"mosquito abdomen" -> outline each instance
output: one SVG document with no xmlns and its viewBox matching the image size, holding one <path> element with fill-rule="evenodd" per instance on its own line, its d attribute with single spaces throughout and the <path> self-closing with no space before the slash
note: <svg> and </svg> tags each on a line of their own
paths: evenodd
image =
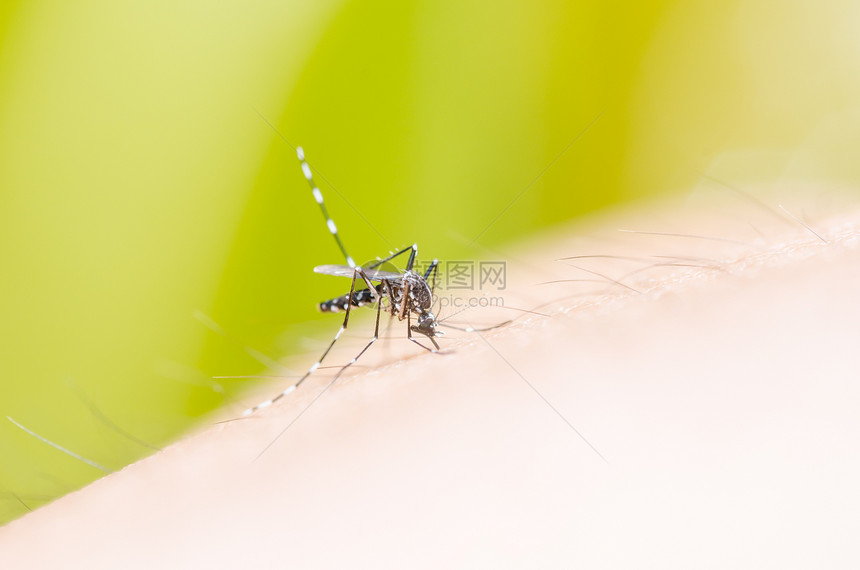
<svg viewBox="0 0 860 570">
<path fill-rule="evenodd" d="M 318 308 L 321 312 L 339 312 L 345 310 L 349 298 L 349 294 L 347 294 L 319 303 Z M 373 296 L 369 288 L 353 292 L 352 306 L 360 307 L 373 301 Z"/>
</svg>

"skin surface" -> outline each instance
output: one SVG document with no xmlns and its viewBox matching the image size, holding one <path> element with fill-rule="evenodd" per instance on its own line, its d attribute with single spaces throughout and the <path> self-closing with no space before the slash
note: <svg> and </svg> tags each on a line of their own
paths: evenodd
<svg viewBox="0 0 860 570">
<path fill-rule="evenodd" d="M 155 567 L 411 567 L 763 568 L 857 567 L 860 554 L 854 543 L 860 529 L 859 362 L 860 216 L 851 213 L 807 218 L 817 237 L 782 210 L 745 203 L 729 215 L 710 204 L 692 203 L 685 207 L 661 206 L 562 229 L 505 252 L 509 271 L 505 305 L 538 310 L 547 316 L 509 311 L 470 310 L 455 317 L 460 322 L 494 322 L 516 316 L 513 324 L 477 334 L 453 331 L 441 339 L 445 354 L 429 355 L 408 342 L 397 323 L 356 367 L 323 393 L 335 370 L 323 370 L 278 404 L 244 420 L 218 424 L 0 529 L 0 567 L 150 568 Z M 372 315 L 369 310 L 331 361 L 344 363 L 368 341 Z M 678 233 L 687 237 L 616 232 L 620 228 Z M 563 256 L 624 255 L 635 259 L 595 258 L 555 261 Z M 614 284 L 589 271 L 616 278 L 655 264 Z M 283 387 L 271 385 L 258 399 L 272 396 Z"/>
</svg>

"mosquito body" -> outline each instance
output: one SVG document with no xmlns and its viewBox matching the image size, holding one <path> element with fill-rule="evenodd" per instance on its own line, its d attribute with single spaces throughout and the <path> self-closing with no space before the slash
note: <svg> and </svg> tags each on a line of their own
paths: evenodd
<svg viewBox="0 0 860 570">
<path fill-rule="evenodd" d="M 372 282 L 379 281 L 366 289 L 362 289 L 319 303 L 318 307 L 321 312 L 340 312 L 352 307 L 360 307 L 376 302 L 387 304 L 385 310 L 400 320 L 407 319 L 410 332 L 417 332 L 428 337 L 438 351 L 439 347 L 434 337 L 445 333 L 436 330 L 437 323 L 436 318 L 431 310 L 433 303 L 433 286 L 428 284 L 428 280 L 435 277 L 438 262 L 434 261 L 424 275 L 410 269 L 418 246 L 414 245 L 395 254 L 391 258 L 373 263 L 369 268 L 352 268 L 342 265 L 325 265 L 314 268 L 315 273 L 340 276 L 352 276 L 357 270 Z M 401 273 L 377 270 L 373 268 L 408 251 L 413 251 L 406 270 Z M 410 324 L 412 315 L 416 316 L 417 325 Z"/>
<path fill-rule="evenodd" d="M 298 146 L 297 153 L 302 171 L 323 214 L 328 229 L 334 238 L 345 258 L 347 265 L 322 265 L 314 268 L 315 273 L 352 278 L 349 293 L 318 303 L 318 309 L 323 312 L 345 312 L 343 323 L 328 347 L 315 364 L 294 384 L 275 397 L 244 411 L 244 416 L 271 405 L 294 390 L 306 379 L 318 369 L 336 342 L 347 328 L 352 308 L 376 303 L 377 312 L 374 335 L 364 348 L 337 373 L 332 382 L 361 357 L 379 337 L 379 324 L 382 311 L 397 317 L 399 321 L 407 320 L 407 338 L 430 352 L 436 352 L 440 349 L 435 337 L 444 334 L 437 329 L 438 322 L 432 310 L 434 288 L 439 260 L 434 260 L 423 275 L 413 269 L 417 254 L 417 243 L 391 254 L 364 267 L 358 266 L 347 252 L 340 238 L 336 225 L 328 213 L 322 194 L 316 185 L 302 148 Z M 405 268 L 402 272 L 385 271 L 378 268 L 406 253 L 410 254 Z M 434 348 L 427 347 L 413 336 L 413 332 L 428 337 Z M 367 288 L 356 288 L 357 283 Z"/>
</svg>

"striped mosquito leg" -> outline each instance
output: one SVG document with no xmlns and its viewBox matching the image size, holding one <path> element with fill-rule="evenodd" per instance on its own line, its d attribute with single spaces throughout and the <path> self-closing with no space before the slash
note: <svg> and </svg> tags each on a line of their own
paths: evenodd
<svg viewBox="0 0 860 570">
<path fill-rule="evenodd" d="M 368 265 L 364 265 L 365 269 L 373 269 L 380 266 L 385 263 L 392 260 L 401 255 L 407 252 L 412 252 L 410 255 L 410 260 L 414 259 L 414 258 L 417 253 L 417 243 L 412 245 L 397 252 L 392 253 L 388 256 L 386 258 L 380 259 Z M 407 269 L 412 267 L 410 265 Z"/>
<path fill-rule="evenodd" d="M 351 268 L 355 268 L 356 264 L 354 260 L 347 252 L 344 245 L 339 236 L 337 228 L 334 222 L 331 218 L 326 208 L 322 194 L 314 182 L 311 170 L 308 164 L 305 160 L 304 152 L 302 147 L 297 147 L 297 155 L 300 162 L 302 171 L 305 177 L 312 189 L 313 195 L 321 210 L 326 221 L 328 229 L 336 241 L 345 258 L 347 263 Z"/>
<path fill-rule="evenodd" d="M 436 281 L 438 264 L 438 259 L 434 259 L 429 267 L 425 273 L 424 277 L 425 281 L 430 280 L 430 275 L 432 274 L 431 294 L 432 296 L 435 292 Z"/>
<path fill-rule="evenodd" d="M 378 340 L 379 336 L 379 327 L 382 304 L 382 300 L 380 299 L 377 304 L 377 312 L 374 335 L 364 348 L 359 353 L 340 369 L 332 380 L 332 382 L 336 381 L 349 367 L 356 363 L 357 360 L 369 349 L 372 344 Z"/>
<path fill-rule="evenodd" d="M 273 398 L 263 402 L 245 410 L 241 415 L 246 416 L 251 415 L 259 410 L 270 406 L 296 389 L 299 385 L 319 368 L 324 360 L 340 337 L 347 328 L 352 304 L 352 298 L 355 294 L 355 285 L 357 280 L 363 273 L 362 268 L 356 268 L 353 275 L 349 297 L 346 304 L 345 315 L 343 323 L 334 338 L 321 356 L 296 383 L 289 387 Z"/>
<path fill-rule="evenodd" d="M 410 255 L 407 262 L 406 270 L 408 271 L 412 270 L 417 254 L 417 248 L 418 250 L 417 243 L 412 245 Z"/>
</svg>

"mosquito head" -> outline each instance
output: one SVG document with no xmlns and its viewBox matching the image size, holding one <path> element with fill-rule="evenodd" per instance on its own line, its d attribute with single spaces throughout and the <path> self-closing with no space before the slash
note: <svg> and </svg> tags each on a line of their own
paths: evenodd
<svg viewBox="0 0 860 570">
<path fill-rule="evenodd" d="M 424 311 L 419 316 L 417 320 L 417 324 L 411 327 L 414 332 L 420 333 L 426 336 L 438 347 L 433 337 L 444 335 L 443 331 L 436 330 L 437 322 L 436 318 L 432 312 L 428 311 Z"/>
<path fill-rule="evenodd" d="M 416 332 L 419 332 L 428 336 L 433 336 L 439 334 L 435 330 L 437 323 L 435 316 L 431 311 L 425 311 L 420 314 L 417 320 L 417 324 L 414 328 Z"/>
</svg>

